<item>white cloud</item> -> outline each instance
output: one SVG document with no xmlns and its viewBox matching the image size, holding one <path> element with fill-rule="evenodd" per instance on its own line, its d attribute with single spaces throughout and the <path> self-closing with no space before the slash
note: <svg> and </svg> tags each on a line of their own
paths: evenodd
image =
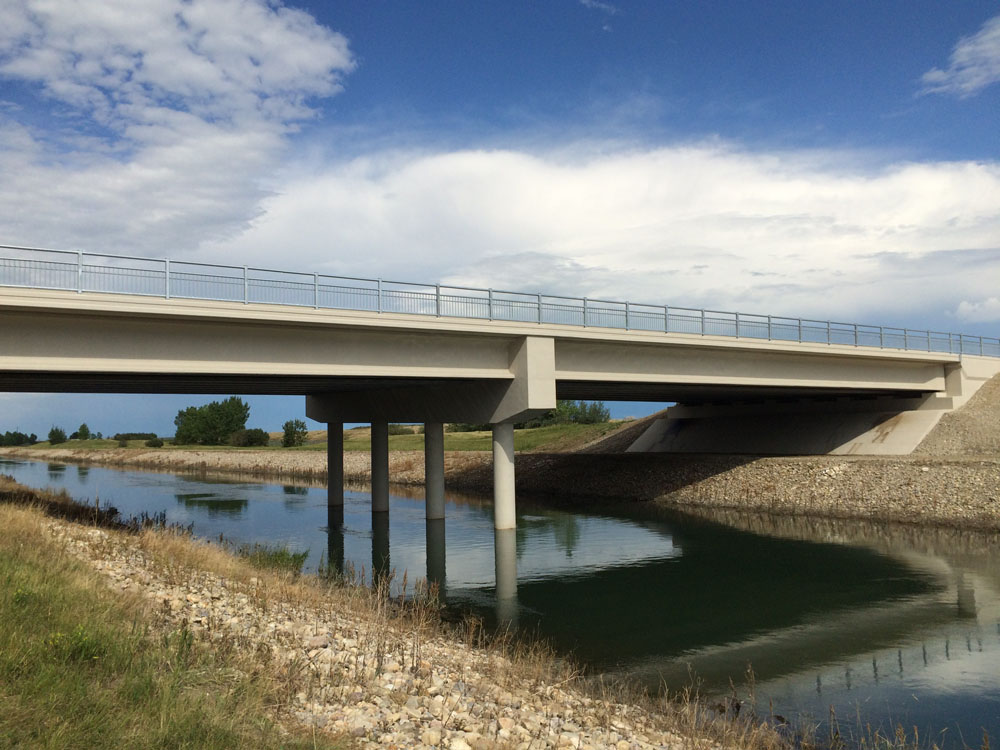
<svg viewBox="0 0 1000 750">
<path fill-rule="evenodd" d="M 264 265 L 289 265 L 347 275 L 377 276 L 662 303 L 879 321 L 884 316 L 939 315 L 944 322 L 960 301 L 989 295 L 1000 272 L 1000 165 L 991 162 L 901 163 L 870 169 L 856 155 L 831 153 L 756 153 L 715 144 L 604 152 L 567 150 L 543 155 L 511 150 L 373 154 L 291 180 L 262 202 L 260 214 L 241 236 L 204 246 L 209 255 L 243 257 Z"/>
<path fill-rule="evenodd" d="M 306 13 L 262 0 L 165 0 L 88 2 L 84 0 L 18 0 L 0 5 L 0 76 L 39 88 L 53 107 L 50 129 L 40 130 L 31 118 L 0 110 L 0 172 L 18 177 L 0 184 L 0 202 L 5 218 L 0 224 L 5 241 L 64 246 L 96 246 L 115 251 L 161 254 L 192 245 L 192 238 L 222 237 L 237 230 L 256 214 L 263 179 L 273 170 L 297 121 L 313 116 L 310 99 L 335 94 L 354 63 L 346 39 L 320 25 Z"/>
<path fill-rule="evenodd" d="M 1000 321 L 1000 297 L 992 296 L 977 302 L 962 301 L 958 306 L 955 312 L 956 316 L 963 321 L 974 322 L 995 322 Z"/>
<path fill-rule="evenodd" d="M 922 76 L 923 89 L 924 93 L 940 93 L 953 94 L 963 98 L 971 96 L 988 86 L 1000 81 L 1000 15 L 987 21 L 976 34 L 960 39 L 953 51 L 946 69 L 933 68 Z"/>
</svg>

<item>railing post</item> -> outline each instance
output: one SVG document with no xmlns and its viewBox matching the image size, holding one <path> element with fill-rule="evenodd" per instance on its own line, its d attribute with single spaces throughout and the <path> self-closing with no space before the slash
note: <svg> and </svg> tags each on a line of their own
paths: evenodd
<svg viewBox="0 0 1000 750">
<path fill-rule="evenodd" d="M 583 327 L 587 327 L 587 315 L 588 311 L 587 304 L 587 299 L 585 296 L 582 301 L 583 303 Z"/>
<path fill-rule="evenodd" d="M 669 334 L 669 309 L 667 305 L 664 305 L 664 332 Z"/>
<path fill-rule="evenodd" d="M 926 333 L 927 347 L 927 351 L 930 352 L 931 350 L 931 332 L 928 330 Z"/>
<path fill-rule="evenodd" d="M 884 349 L 884 327 L 880 325 L 879 330 L 879 335 L 880 349 Z"/>
<path fill-rule="evenodd" d="M 383 310 L 382 287 L 382 281 L 380 277 L 377 281 L 377 312 L 382 314 Z"/>
<path fill-rule="evenodd" d="M 625 330 L 628 331 L 630 330 L 630 303 L 626 300 L 625 307 Z"/>
<path fill-rule="evenodd" d="M 858 345 L 858 329 L 857 324 L 853 324 L 854 340 L 854 346 L 857 347 Z"/>
<path fill-rule="evenodd" d="M 740 315 L 737 311 L 735 314 L 735 336 L 738 340 L 740 337 Z"/>
<path fill-rule="evenodd" d="M 441 299 L 440 284 L 435 284 L 435 315 L 440 318 L 441 312 Z"/>
<path fill-rule="evenodd" d="M 249 288 L 248 283 L 248 267 L 243 265 L 243 275 L 244 297 L 244 304 L 248 304 L 249 300 L 249 296 L 248 291 Z"/>
<path fill-rule="evenodd" d="M 536 303 L 537 321 L 540 325 L 542 322 L 542 314 L 541 295 L 536 293 Z"/>
<path fill-rule="evenodd" d="M 772 341 L 772 316 L 768 314 L 767 319 L 767 337 L 768 341 Z"/>
<path fill-rule="evenodd" d="M 798 340 L 799 344 L 803 342 L 803 328 L 801 319 L 797 319 Z"/>
<path fill-rule="evenodd" d="M 488 288 L 488 318 L 491 322 L 494 318 L 493 305 L 493 290 Z"/>
<path fill-rule="evenodd" d="M 983 346 L 983 338 L 984 337 L 980 336 L 978 337 L 979 341 L 979 352 L 980 356 L 982 356 L 984 351 Z"/>
<path fill-rule="evenodd" d="M 700 323 L 701 335 L 704 336 L 705 334 L 705 310 L 701 308 L 700 313 L 701 317 L 700 319 Z"/>
<path fill-rule="evenodd" d="M 826 321 L 826 342 L 829 346 L 831 343 L 831 326 L 830 321 Z"/>
<path fill-rule="evenodd" d="M 314 281 L 314 309 L 319 309 L 319 294 L 318 273 L 313 273 Z"/>
<path fill-rule="evenodd" d="M 83 254 L 82 251 L 77 251 L 78 268 L 77 269 L 77 292 L 82 294 L 83 280 L 83 263 L 82 258 Z"/>
<path fill-rule="evenodd" d="M 165 266 L 165 275 L 164 279 L 165 283 L 165 298 L 168 299 L 170 298 L 170 260 L 166 258 L 164 262 Z"/>
</svg>

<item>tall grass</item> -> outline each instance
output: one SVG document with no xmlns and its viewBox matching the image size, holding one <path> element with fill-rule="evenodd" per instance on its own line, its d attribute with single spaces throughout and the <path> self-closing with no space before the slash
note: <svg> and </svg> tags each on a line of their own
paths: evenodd
<svg viewBox="0 0 1000 750">
<path fill-rule="evenodd" d="M 35 510 L 0 504 L 0 582 L 0 747 L 88 748 L 302 748 L 343 746 L 333 741 L 287 733 L 271 718 L 273 706 L 286 700 L 281 682 L 245 655 L 205 647 L 183 626 L 167 627 L 132 596 L 116 594 L 47 534 L 45 517 Z"/>
</svg>

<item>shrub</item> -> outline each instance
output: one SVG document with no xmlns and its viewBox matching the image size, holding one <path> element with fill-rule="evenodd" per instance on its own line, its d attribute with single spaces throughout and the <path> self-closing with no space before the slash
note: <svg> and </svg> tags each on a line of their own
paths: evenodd
<svg viewBox="0 0 1000 750">
<path fill-rule="evenodd" d="M 127 439 L 121 438 L 123 439 L 119 439 L 117 443 L 118 447 L 122 448 L 126 448 L 129 446 L 129 442 Z"/>
<path fill-rule="evenodd" d="M 127 433 L 116 433 L 112 439 L 119 441 L 126 440 L 124 441 L 133 440 L 148 440 L 157 438 L 156 433 L 149 433 L 129 432 Z M 100 438 L 100 433 L 97 434 Z"/>
<path fill-rule="evenodd" d="M 154 437 L 145 441 L 145 447 L 156 448 L 163 447 L 164 441 L 158 437 Z"/>
<path fill-rule="evenodd" d="M 414 433 L 413 426 L 405 424 L 388 424 L 388 435 L 406 435 Z"/>
<path fill-rule="evenodd" d="M 48 440 L 51 445 L 54 445 L 66 442 L 67 438 L 64 430 L 58 427 L 53 426 L 48 433 Z"/>
<path fill-rule="evenodd" d="M 249 429 L 241 429 L 233 432 L 229 439 L 229 444 L 235 447 L 264 446 L 268 445 L 269 439 L 268 433 L 262 429 L 258 428 L 253 428 Z"/>
<path fill-rule="evenodd" d="M 296 419 L 287 421 L 283 425 L 283 430 L 282 447 L 295 447 L 303 445 L 308 433 L 307 425 L 302 420 Z"/>
</svg>

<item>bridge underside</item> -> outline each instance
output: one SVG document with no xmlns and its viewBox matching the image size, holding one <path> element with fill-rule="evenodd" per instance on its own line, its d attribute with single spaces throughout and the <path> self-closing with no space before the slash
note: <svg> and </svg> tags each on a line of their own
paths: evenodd
<svg viewBox="0 0 1000 750">
<path fill-rule="evenodd" d="M 0 392 L 78 393 L 217 394 L 318 396 L 324 394 L 343 394 L 404 388 L 463 388 L 475 383 L 506 383 L 510 381 L 499 379 L 296 376 L 259 374 L 243 375 L 173 373 L 127 373 L 9 371 L 0 373 Z M 720 405 L 769 401 L 831 400 L 839 398 L 870 399 L 889 397 L 917 398 L 930 391 L 865 388 L 788 387 L 710 384 L 574 381 L 557 379 L 555 385 L 557 399 L 683 403 L 689 405 L 714 404 Z"/>
</svg>

